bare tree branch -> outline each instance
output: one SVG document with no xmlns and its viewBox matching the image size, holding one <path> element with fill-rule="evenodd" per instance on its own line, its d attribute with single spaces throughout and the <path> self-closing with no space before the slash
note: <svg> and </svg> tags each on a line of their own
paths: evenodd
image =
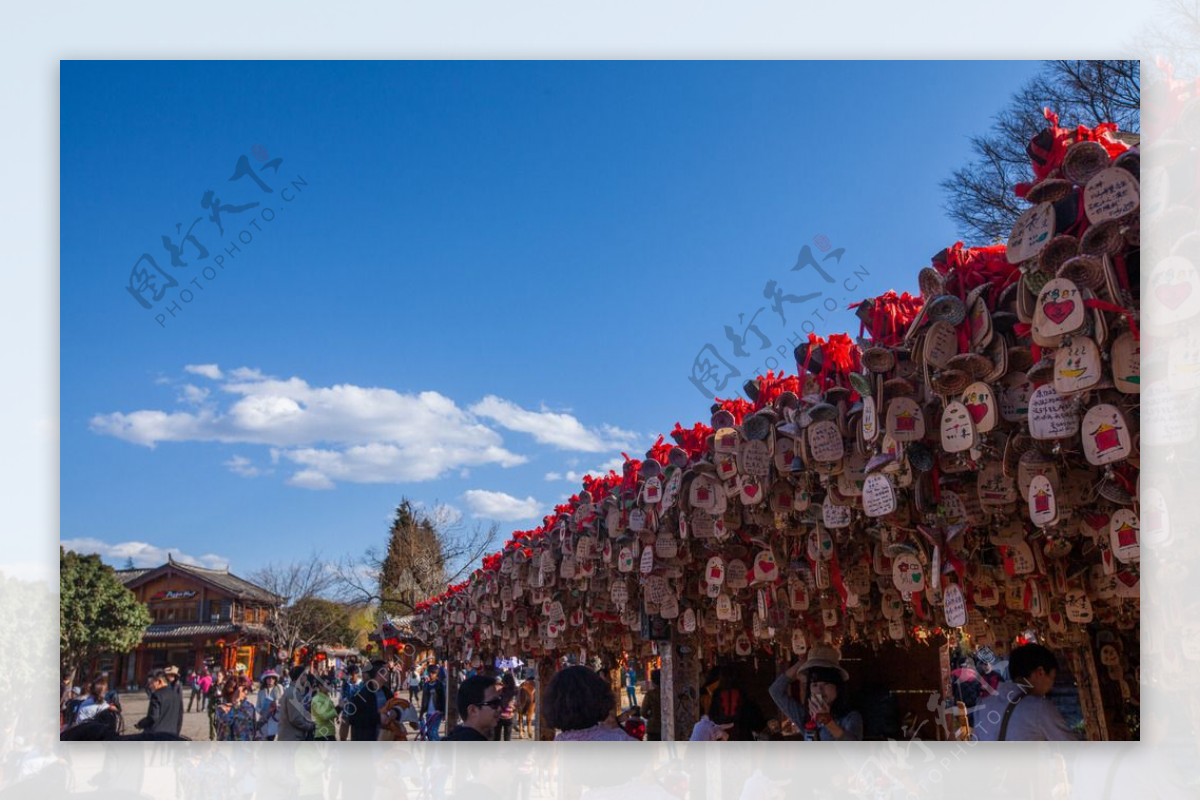
<svg viewBox="0 0 1200 801">
<path fill-rule="evenodd" d="M 333 568 L 342 599 L 362 604 L 377 604 L 384 614 L 400 615 L 411 614 L 417 603 L 445 591 L 448 585 L 461 581 L 498 542 L 499 525 L 484 526 L 478 523 L 468 527 L 457 514 L 437 503 L 428 509 L 417 507 L 405 500 L 398 506 L 389 535 L 387 550 L 369 547 L 361 557 L 344 557 Z"/>
<path fill-rule="evenodd" d="M 1092 127 L 1102 122 L 1114 122 L 1125 131 L 1140 131 L 1140 69 L 1138 61 L 1094 61 L 1054 60 L 1015 93 L 1007 106 L 996 115 L 988 132 L 971 140 L 975 158 L 940 184 L 946 193 L 945 211 L 960 227 L 960 235 L 970 244 L 987 244 L 1004 241 L 1025 206 L 1013 194 L 1013 186 L 1033 178 L 1025 145 L 1047 125 L 1041 110 L 1047 106 L 1059 114 L 1062 126 L 1082 124 Z"/>
</svg>

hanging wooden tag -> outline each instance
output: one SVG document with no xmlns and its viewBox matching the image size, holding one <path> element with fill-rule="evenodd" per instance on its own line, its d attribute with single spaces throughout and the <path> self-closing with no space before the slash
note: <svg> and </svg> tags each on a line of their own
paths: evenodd
<svg viewBox="0 0 1200 801">
<path fill-rule="evenodd" d="M 958 341 L 955 326 L 944 320 L 938 320 L 930 325 L 925 336 L 922 353 L 926 365 L 936 369 L 943 369 L 950 359 L 958 354 Z"/>
<path fill-rule="evenodd" d="M 754 574 L 754 579 L 756 583 L 772 583 L 779 578 L 779 569 L 772 550 L 764 549 L 759 551 L 755 557 L 753 570 Z"/>
<path fill-rule="evenodd" d="M 740 559 L 732 559 L 727 563 L 726 571 L 725 586 L 736 591 L 745 588 L 749 585 L 748 569 L 744 561 Z"/>
<path fill-rule="evenodd" d="M 1053 236 L 1055 225 L 1055 215 L 1053 203 L 1045 202 L 1032 207 L 1024 212 L 1016 221 L 1007 241 L 1006 258 L 1010 264 L 1021 264 L 1037 256 Z"/>
<path fill-rule="evenodd" d="M 1111 550 L 1115 558 L 1122 563 L 1137 562 L 1140 558 L 1140 541 L 1139 522 L 1136 515 L 1129 509 L 1122 508 L 1114 512 L 1109 526 Z"/>
<path fill-rule="evenodd" d="M 715 432 L 714 436 L 713 445 L 714 452 L 720 454 L 734 454 L 738 449 L 740 439 L 737 430 L 733 428 L 721 428 Z"/>
<path fill-rule="evenodd" d="M 725 583 L 726 572 L 724 560 L 717 556 L 711 556 L 707 563 L 705 571 L 705 580 L 707 584 L 719 587 Z"/>
<path fill-rule="evenodd" d="M 1043 475 L 1036 475 L 1031 480 L 1028 505 L 1031 522 L 1040 527 L 1044 528 L 1054 524 L 1059 516 L 1054 491 L 1047 477 Z"/>
<path fill-rule="evenodd" d="M 1057 495 L 1060 485 L 1060 478 L 1056 462 L 1051 457 L 1036 450 L 1031 449 L 1022 454 L 1018 462 L 1017 475 L 1017 486 L 1023 498 L 1028 500 L 1030 496 L 1030 484 L 1033 478 L 1038 475 L 1045 476 L 1049 481 L 1053 490 Z"/>
<path fill-rule="evenodd" d="M 770 471 L 771 459 L 768 442 L 764 440 L 748 440 L 742 447 L 740 457 L 740 465 L 743 472 L 760 479 L 766 478 Z"/>
<path fill-rule="evenodd" d="M 805 633 L 802 629 L 797 628 L 792 630 L 791 645 L 791 651 L 798 657 L 802 657 L 806 655 L 808 651 L 808 645 Z"/>
<path fill-rule="evenodd" d="M 996 583 L 992 576 L 986 573 L 978 576 L 972 584 L 972 597 L 976 606 L 983 608 L 989 608 L 997 606 L 1000 600 L 1000 594 Z"/>
<path fill-rule="evenodd" d="M 945 406 L 942 412 L 940 423 L 940 432 L 942 448 L 946 453 L 958 453 L 969 450 L 976 443 L 976 434 L 974 424 L 967 408 L 961 401 L 952 401 Z"/>
<path fill-rule="evenodd" d="M 728 621 L 733 619 L 733 605 L 729 595 L 722 593 L 716 597 L 716 607 L 718 620 Z"/>
<path fill-rule="evenodd" d="M 948 627 L 957 628 L 966 625 L 967 617 L 965 599 L 960 588 L 957 584 L 950 584 L 943 593 L 943 602 L 946 622 Z"/>
<path fill-rule="evenodd" d="M 895 587 L 902 593 L 914 593 L 923 591 L 926 583 L 925 570 L 916 554 L 902 553 L 894 558 L 892 576 Z"/>
<path fill-rule="evenodd" d="M 1075 404 L 1071 399 L 1059 395 L 1051 384 L 1046 384 L 1035 389 L 1029 399 L 1028 423 L 1030 435 L 1035 439 L 1041 440 L 1062 439 L 1073 437 L 1079 432 L 1080 420 Z"/>
<path fill-rule="evenodd" d="M 1081 589 L 1074 589 L 1067 592 L 1065 598 L 1065 611 L 1067 619 L 1072 623 L 1083 624 L 1092 622 L 1094 614 L 1092 605 L 1087 593 Z"/>
<path fill-rule="evenodd" d="M 1132 442 L 1126 421 L 1118 407 L 1107 404 L 1100 404 L 1090 408 L 1083 418 L 1082 427 L 1082 443 L 1085 457 L 1090 464 L 1100 466 L 1124 460 L 1131 454 Z"/>
<path fill-rule="evenodd" d="M 635 563 L 632 547 L 628 546 L 623 546 L 618 553 L 617 567 L 619 572 L 633 572 Z"/>
<path fill-rule="evenodd" d="M 867 443 L 873 443 L 877 438 L 880 432 L 876 405 L 873 397 L 868 396 L 863 398 L 863 403 L 860 423 L 863 440 Z"/>
<path fill-rule="evenodd" d="M 761 503 L 766 497 L 766 493 L 758 479 L 750 475 L 740 475 L 738 478 L 739 498 L 743 506 L 753 506 Z"/>
<path fill-rule="evenodd" d="M 810 451 L 814 460 L 821 462 L 834 462 L 842 458 L 845 452 L 843 438 L 836 422 L 831 420 L 824 420 L 815 422 L 807 428 L 807 434 Z"/>
<path fill-rule="evenodd" d="M 1049 281 L 1044 285 L 1039 295 L 1032 326 L 1032 335 L 1034 343 L 1044 347 L 1057 347 L 1065 335 L 1071 334 L 1081 329 L 1086 322 L 1086 311 L 1081 293 L 1074 283 L 1066 279 L 1057 278 Z"/>
<path fill-rule="evenodd" d="M 717 507 L 717 496 L 720 492 L 719 484 L 714 477 L 704 474 L 699 474 L 693 480 L 689 489 L 689 503 L 693 507 L 714 513 Z"/>
<path fill-rule="evenodd" d="M 961 395 L 961 402 L 966 407 L 977 434 L 989 433 L 996 425 L 998 417 L 996 400 L 990 386 L 982 381 L 977 381 L 968 386 Z"/>
<path fill-rule="evenodd" d="M 1137 211 L 1140 203 L 1140 190 L 1138 180 L 1127 170 L 1117 167 L 1109 167 L 1100 171 L 1087 182 L 1083 193 L 1084 209 L 1088 219 L 1093 225 L 1110 220 L 1118 220 Z"/>
<path fill-rule="evenodd" d="M 1016 502 L 1018 495 L 1015 483 L 1011 477 L 1005 475 L 1001 464 L 993 459 L 984 462 L 977 476 L 977 492 L 981 505 L 994 507 L 1003 506 Z"/>
<path fill-rule="evenodd" d="M 925 437 L 925 430 L 924 417 L 918 404 L 911 398 L 902 397 L 893 399 L 889 402 L 885 424 L 887 434 L 898 443 L 917 441 Z"/>
<path fill-rule="evenodd" d="M 662 480 L 656 476 L 646 480 L 645 484 L 643 485 L 641 497 L 643 503 L 648 504 L 656 504 L 662 500 L 663 495 Z"/>
<path fill-rule="evenodd" d="M 851 510 L 849 506 L 841 506 L 834 503 L 828 494 L 822 506 L 822 518 L 826 527 L 836 529 L 845 528 L 849 526 L 851 522 Z"/>
<path fill-rule="evenodd" d="M 1075 336 L 1056 350 L 1054 361 L 1053 384 L 1057 393 L 1064 395 L 1085 391 L 1095 386 L 1101 380 L 1101 357 L 1099 348 L 1091 338 Z"/>
<path fill-rule="evenodd" d="M 685 634 L 691 634 L 695 632 L 697 627 L 697 623 L 695 611 L 689 607 L 682 612 L 679 625 L 680 631 Z"/>
<path fill-rule="evenodd" d="M 1113 342 L 1110 353 L 1110 360 L 1114 384 L 1117 390 L 1126 394 L 1138 394 L 1140 390 L 1140 343 L 1134 337 L 1131 331 L 1123 331 Z"/>
<path fill-rule="evenodd" d="M 1024 372 L 1013 372 L 1007 374 L 1000 379 L 997 401 L 1001 418 L 1007 422 L 1026 422 L 1028 414 L 1029 399 L 1033 391 L 1033 385 Z"/>
<path fill-rule="evenodd" d="M 875 472 L 865 478 L 862 496 L 864 510 L 867 516 L 873 518 L 887 516 L 896 510 L 897 503 L 894 488 L 885 473 Z"/>
</svg>

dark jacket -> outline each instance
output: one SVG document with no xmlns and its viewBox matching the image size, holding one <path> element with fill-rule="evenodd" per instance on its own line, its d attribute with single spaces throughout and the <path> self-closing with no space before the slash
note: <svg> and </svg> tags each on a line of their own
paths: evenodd
<svg viewBox="0 0 1200 801">
<path fill-rule="evenodd" d="M 472 727 L 465 725 L 459 725 L 444 739 L 448 741 L 488 741 L 489 739 Z"/>
<path fill-rule="evenodd" d="M 348 701 L 343 704 L 343 717 L 350 727 L 351 731 L 351 739 L 357 741 L 372 741 L 378 739 L 381 721 L 376 694 L 371 684 L 365 682 L 357 687 L 357 691 Z"/>
<path fill-rule="evenodd" d="M 429 696 L 432 691 L 434 694 L 434 701 L 436 709 L 444 714 L 446 710 L 445 684 L 439 680 L 432 684 L 426 683 L 422 685 L 420 705 L 418 712 L 423 716 L 426 712 L 429 706 Z"/>
<path fill-rule="evenodd" d="M 136 727 L 148 733 L 164 733 L 174 735 L 178 735 L 181 731 L 183 719 L 183 708 L 180 694 L 168 686 L 164 686 L 151 694 L 147 716 L 137 723 Z"/>
</svg>

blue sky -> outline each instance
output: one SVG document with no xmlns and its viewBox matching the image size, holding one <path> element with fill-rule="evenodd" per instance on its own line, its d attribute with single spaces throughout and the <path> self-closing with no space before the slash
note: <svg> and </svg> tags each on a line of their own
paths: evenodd
<svg viewBox="0 0 1200 801">
<path fill-rule="evenodd" d="M 929 256 L 957 239 L 937 184 L 969 158 L 969 142 L 1038 66 L 1033 62 L 63 62 L 61 73 L 61 539 L 114 562 L 158 563 L 167 550 L 242 573 L 316 549 L 334 557 L 383 544 L 392 510 L 401 498 L 453 507 L 467 525 L 499 520 L 503 533 L 530 526 L 579 487 L 577 475 L 643 454 L 659 433 L 709 417 L 705 394 L 690 380 L 698 355 L 724 359 L 728 396 L 764 365 L 794 369 L 789 338 L 859 329 L 846 304 L 890 289 L 911 290 Z M 157 277 L 153 286 L 132 282 L 149 309 L 129 290 L 134 267 Z M 832 282 L 798 261 L 805 246 Z M 737 357 L 725 326 L 745 342 Z M 172 266 L 166 235 L 184 264 Z M 765 289 L 786 298 L 775 311 Z"/>
</svg>

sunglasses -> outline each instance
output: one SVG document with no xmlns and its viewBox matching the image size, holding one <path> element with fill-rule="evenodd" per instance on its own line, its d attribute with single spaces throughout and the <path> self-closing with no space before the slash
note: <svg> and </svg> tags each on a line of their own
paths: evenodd
<svg viewBox="0 0 1200 801">
<path fill-rule="evenodd" d="M 491 708 L 495 710 L 500 709 L 503 705 L 503 701 L 499 698 L 494 698 L 490 700 L 484 702 L 479 706 L 486 706 Z"/>
</svg>

